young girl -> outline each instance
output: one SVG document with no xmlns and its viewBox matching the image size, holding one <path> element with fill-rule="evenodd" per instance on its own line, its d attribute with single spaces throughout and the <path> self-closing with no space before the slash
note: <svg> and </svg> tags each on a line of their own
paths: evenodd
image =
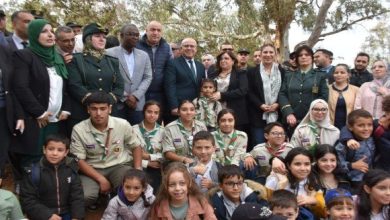
<svg viewBox="0 0 390 220">
<path fill-rule="evenodd" d="M 377 169 L 373 169 L 368 171 L 365 175 L 363 179 L 363 187 L 361 191 L 357 200 L 357 212 L 359 220 L 386 220 L 390 219 L 390 173 L 387 171 Z"/>
<path fill-rule="evenodd" d="M 169 164 L 163 177 L 162 184 L 155 202 L 151 211 L 151 219 L 155 220 L 162 219 L 172 220 L 177 219 L 185 219 L 198 220 L 202 219 L 207 220 L 212 220 L 217 219 L 214 214 L 213 208 L 212 208 L 199 190 L 196 184 L 185 166 L 182 163 L 174 162 Z"/>
<path fill-rule="evenodd" d="M 327 191 L 325 198 L 328 217 L 328 220 L 354 220 L 355 218 L 355 212 L 354 208 L 355 208 L 354 202 L 352 196 L 350 192 L 344 189 L 332 189 Z"/>
<path fill-rule="evenodd" d="M 146 174 L 142 171 L 136 169 L 132 169 L 125 174 L 122 184 L 122 186 L 118 188 L 118 195 L 111 199 L 103 215 L 102 220 L 124 220 L 128 219 L 137 220 L 142 220 L 146 219 L 149 214 L 151 204 L 152 204 L 156 197 L 153 194 L 153 189 L 147 182 L 146 178 Z"/>
<path fill-rule="evenodd" d="M 314 170 L 315 174 L 324 194 L 325 194 L 327 190 L 338 188 L 342 188 L 346 190 L 350 190 L 350 185 L 348 181 L 341 176 L 341 171 L 338 165 L 338 160 L 337 153 L 334 147 L 330 145 L 325 144 L 317 146 L 314 156 L 315 161 Z"/>
<path fill-rule="evenodd" d="M 325 203 L 324 199 L 323 194 L 316 182 L 315 176 L 311 171 L 311 167 L 312 161 L 310 152 L 306 149 L 302 147 L 298 147 L 292 149 L 287 155 L 285 159 L 286 168 L 288 172 L 286 176 L 278 174 L 272 172 L 270 176 L 267 177 L 265 185 L 269 193 L 268 198 L 270 198 L 273 191 L 280 189 L 285 189 L 293 192 L 296 194 L 299 207 L 300 206 L 305 206 L 312 211 L 315 216 L 319 218 L 326 216 L 325 207 Z"/>
<path fill-rule="evenodd" d="M 201 88 L 201 92 L 200 97 L 194 99 L 193 102 L 196 108 L 196 119 L 204 122 L 210 132 L 214 131 L 217 126 L 217 114 L 222 110 L 222 106 L 220 102 L 218 101 L 213 101 L 210 99 L 213 93 L 217 91 L 217 82 L 211 79 L 203 79 L 202 81 Z"/>
<path fill-rule="evenodd" d="M 164 133 L 162 141 L 162 145 L 163 153 L 166 159 L 172 161 L 177 161 L 189 164 L 193 162 L 193 160 L 191 157 L 191 152 L 193 137 L 197 132 L 203 130 L 207 130 L 206 126 L 202 122 L 195 120 L 195 105 L 191 101 L 187 100 L 183 100 L 179 105 L 178 110 L 179 118 L 169 124 L 165 128 Z"/>
<path fill-rule="evenodd" d="M 155 191 L 159 188 L 161 181 L 160 163 L 162 159 L 162 148 L 161 144 L 162 140 L 162 136 L 164 131 L 163 127 L 158 124 L 157 121 L 159 118 L 161 110 L 160 104 L 156 101 L 150 100 L 145 103 L 143 110 L 144 120 L 139 124 L 133 126 L 134 130 L 141 139 L 142 145 L 144 149 L 142 165 L 145 168 L 148 175 L 151 179 L 151 183 L 150 183 Z"/>
<path fill-rule="evenodd" d="M 233 109 L 224 109 L 219 112 L 217 119 L 218 123 L 218 129 L 212 133 L 215 139 L 216 145 L 216 161 L 224 165 L 228 165 L 233 164 L 239 166 L 240 159 L 243 157 L 246 152 L 247 144 L 248 140 L 246 132 L 239 131 L 234 129 L 235 125 L 235 115 Z"/>
</svg>

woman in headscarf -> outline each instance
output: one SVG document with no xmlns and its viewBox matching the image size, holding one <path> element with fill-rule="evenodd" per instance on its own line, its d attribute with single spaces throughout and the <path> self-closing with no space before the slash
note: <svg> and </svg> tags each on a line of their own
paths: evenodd
<svg viewBox="0 0 390 220">
<path fill-rule="evenodd" d="M 304 147 L 312 153 L 314 153 L 316 146 L 323 144 L 328 144 L 333 146 L 339 138 L 340 132 L 336 127 L 331 124 L 329 113 L 329 108 L 327 102 L 321 99 L 315 99 L 311 104 L 308 112 L 301 122 L 295 130 L 290 143 L 295 147 Z"/>
<path fill-rule="evenodd" d="M 363 83 L 357 94 L 355 102 L 355 109 L 362 109 L 366 110 L 371 113 L 374 119 L 379 119 L 383 114 L 382 105 L 382 101 L 383 97 L 390 94 L 390 79 L 387 62 L 384 60 L 378 60 L 373 63 L 372 68 L 372 74 L 374 79 L 370 82 Z"/>
<path fill-rule="evenodd" d="M 24 111 L 25 123 L 26 129 L 22 134 L 15 137 L 10 149 L 11 153 L 11 160 L 15 162 L 19 165 L 18 169 L 37 161 L 41 158 L 43 152 L 42 147 L 46 136 L 53 133 L 58 133 L 60 122 L 67 119 L 70 113 L 70 107 L 65 88 L 64 80 L 69 76 L 62 58 L 55 50 L 55 38 L 52 27 L 46 20 L 40 19 L 32 20 L 28 27 L 29 44 L 27 48 L 13 53 L 13 63 L 14 67 L 13 76 L 13 86 L 14 92 Z"/>
<path fill-rule="evenodd" d="M 84 46 L 83 53 L 79 53 L 74 55 L 72 62 L 67 65 L 69 76 L 68 85 L 69 93 L 71 97 L 72 111 L 71 119 L 68 125 L 68 132 L 70 133 L 74 125 L 83 120 L 88 118 L 89 116 L 83 104 L 84 100 L 93 92 L 98 91 L 105 91 L 111 95 L 113 108 L 112 109 L 112 115 L 116 115 L 116 107 L 115 103 L 123 96 L 124 88 L 124 83 L 119 70 L 119 63 L 118 59 L 105 54 L 106 36 L 109 31 L 96 23 L 92 23 L 84 27 L 82 40 L 83 39 Z"/>
</svg>

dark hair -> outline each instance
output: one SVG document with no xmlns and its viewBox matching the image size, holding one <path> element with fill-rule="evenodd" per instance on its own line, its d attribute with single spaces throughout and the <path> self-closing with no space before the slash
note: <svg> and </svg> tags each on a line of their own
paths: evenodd
<svg viewBox="0 0 390 220">
<path fill-rule="evenodd" d="M 388 96 L 383 97 L 382 102 L 382 110 L 385 112 L 390 112 L 390 95 L 386 95 Z"/>
<path fill-rule="evenodd" d="M 105 49 L 107 49 L 121 45 L 120 44 L 119 39 L 117 37 L 112 35 L 108 35 L 106 38 L 106 42 Z"/>
<path fill-rule="evenodd" d="M 279 127 L 283 128 L 284 131 L 284 128 L 282 124 L 278 122 L 272 122 L 268 124 L 267 124 L 264 129 L 264 133 L 267 134 L 269 134 L 274 127 Z"/>
<path fill-rule="evenodd" d="M 68 138 L 64 135 L 62 134 L 58 134 L 58 133 L 56 134 L 51 134 L 47 136 L 46 137 L 44 143 L 44 147 L 46 148 L 50 141 L 51 142 L 59 142 L 64 144 L 67 150 L 68 149 L 70 148 L 70 142 Z"/>
<path fill-rule="evenodd" d="M 323 157 L 328 153 L 335 155 L 336 159 L 336 167 L 332 172 L 335 176 L 336 180 L 338 181 L 342 178 L 341 174 L 342 176 L 344 174 L 341 169 L 338 161 L 338 155 L 336 150 L 335 147 L 328 144 L 321 144 L 317 146 L 316 147 L 314 151 L 314 159 L 315 163 L 313 167 L 313 170 L 318 180 L 320 180 L 320 176 L 321 174 L 317 161 Z"/>
<path fill-rule="evenodd" d="M 261 53 L 266 47 L 272 47 L 274 49 L 275 55 L 277 53 L 276 46 L 275 48 L 274 44 L 270 43 L 267 43 L 263 44 L 260 48 Z"/>
<path fill-rule="evenodd" d="M 312 156 L 310 152 L 310 151 L 303 147 L 295 147 L 289 151 L 284 160 L 285 163 L 288 171 L 287 177 L 289 181 L 291 188 L 291 189 L 295 190 L 298 186 L 299 184 L 299 180 L 297 180 L 295 176 L 292 175 L 290 170 L 290 166 L 295 157 L 299 155 L 303 155 L 309 158 L 311 164 L 313 161 Z M 308 186 L 308 190 L 312 191 L 313 190 L 318 190 L 319 188 L 314 174 L 312 170 L 307 178 L 306 186 L 307 185 Z"/>
<path fill-rule="evenodd" d="M 245 178 L 244 174 L 240 168 L 236 165 L 232 165 L 234 164 L 230 165 L 226 165 L 219 169 L 218 172 L 218 180 L 220 184 L 222 184 L 224 179 L 237 176 L 237 177 L 241 177 L 243 179 Z"/>
<path fill-rule="evenodd" d="M 343 63 L 340 63 L 336 65 L 335 68 L 340 67 L 346 68 L 344 69 L 348 72 L 346 73 L 351 73 L 350 69 L 348 65 Z"/>
<path fill-rule="evenodd" d="M 112 99 L 111 95 L 103 91 L 92 92 L 88 97 L 86 97 L 83 103 L 87 106 L 88 106 L 95 103 L 100 104 L 106 104 L 111 105 L 112 103 L 111 99 Z"/>
<path fill-rule="evenodd" d="M 59 26 L 55 31 L 55 35 L 56 39 L 58 39 L 60 35 L 60 33 L 73 33 L 73 29 L 67 26 Z"/>
<path fill-rule="evenodd" d="M 218 113 L 217 118 L 217 123 L 219 124 L 220 119 L 226 114 L 232 114 L 232 115 L 235 121 L 236 119 L 236 118 L 234 110 L 227 108 L 225 109 L 223 109 Z"/>
<path fill-rule="evenodd" d="M 238 61 L 235 55 L 232 51 L 224 51 L 220 53 L 217 57 L 216 65 L 217 73 L 220 73 L 221 72 L 220 63 L 221 60 L 223 55 L 225 54 L 229 54 L 228 55 L 234 62 L 233 67 L 232 65 L 232 70 L 234 70 L 238 67 L 237 66 Z"/>
<path fill-rule="evenodd" d="M 201 140 L 206 140 L 211 141 L 212 145 L 215 146 L 215 142 L 214 137 L 209 131 L 200 131 L 196 133 L 193 138 L 193 145 L 194 145 L 196 141 Z"/>
<path fill-rule="evenodd" d="M 358 215 L 358 219 L 361 220 L 369 220 L 370 218 L 370 214 L 372 211 L 372 207 L 370 199 L 370 195 L 365 191 L 364 186 L 371 188 L 378 184 L 378 183 L 387 179 L 390 179 L 390 173 L 386 171 L 378 169 L 371 169 L 365 174 L 363 178 L 363 182 L 359 195 L 359 201 L 357 207 Z M 382 213 L 386 215 L 387 216 L 383 216 L 383 219 L 389 219 L 390 217 L 390 209 L 388 209 L 387 213 Z"/>
<path fill-rule="evenodd" d="M 184 99 L 186 100 L 182 100 L 179 104 L 178 109 L 179 111 L 180 109 L 184 104 L 189 103 L 193 105 L 195 108 L 195 106 L 190 100 Z"/>
<path fill-rule="evenodd" d="M 333 58 L 333 53 L 330 51 L 326 49 L 319 49 L 315 51 L 315 53 L 320 52 L 324 53 L 326 55 L 331 59 Z"/>
<path fill-rule="evenodd" d="M 357 119 L 360 118 L 371 118 L 372 120 L 372 115 L 367 111 L 363 109 L 356 109 L 358 110 L 353 110 L 347 117 L 347 123 L 349 126 L 353 126 Z"/>
<path fill-rule="evenodd" d="M 146 102 L 145 102 L 142 112 L 145 116 L 145 113 L 148 107 L 154 105 L 158 106 L 160 110 L 159 116 L 160 118 L 161 111 L 161 107 L 160 103 L 154 100 L 150 100 Z"/>
<path fill-rule="evenodd" d="M 368 62 L 369 64 L 370 58 L 369 54 L 368 54 L 364 52 L 359 52 L 356 56 L 355 60 L 358 58 L 356 57 L 363 56 L 364 56 L 368 58 Z"/>
<path fill-rule="evenodd" d="M 14 22 L 18 17 L 20 13 L 25 13 L 32 14 L 30 11 L 26 10 L 18 10 L 20 11 L 15 11 L 11 16 L 11 21 Z"/>
<path fill-rule="evenodd" d="M 294 193 L 284 189 L 280 189 L 282 190 L 277 190 L 273 192 L 271 197 L 269 200 L 269 202 L 271 210 L 275 207 L 288 208 L 292 207 L 295 211 L 298 207 L 298 204 L 296 195 Z"/>
<path fill-rule="evenodd" d="M 139 180 L 140 181 L 143 188 L 144 189 L 146 189 L 148 185 L 148 179 L 146 174 L 144 171 L 136 169 L 131 169 L 125 173 L 123 178 L 122 185 L 123 186 L 126 180 L 134 179 L 134 178 Z M 146 199 L 145 194 L 146 193 L 142 192 L 141 196 L 144 202 L 144 207 L 148 207 L 151 205 Z"/>
<path fill-rule="evenodd" d="M 202 79 L 200 87 L 201 87 L 206 83 L 212 83 L 215 89 L 214 92 L 217 91 L 217 86 L 218 88 L 217 83 L 217 81 L 209 78 L 204 78 L 206 79 Z"/>
<path fill-rule="evenodd" d="M 313 57 L 314 55 L 312 48 L 310 46 L 306 45 L 301 45 L 303 46 L 299 46 L 296 50 L 295 53 L 296 51 L 296 62 L 298 65 L 298 66 L 300 65 L 299 62 L 300 53 L 303 51 L 304 51 L 308 52 L 312 59 L 312 63 L 314 59 Z"/>
</svg>

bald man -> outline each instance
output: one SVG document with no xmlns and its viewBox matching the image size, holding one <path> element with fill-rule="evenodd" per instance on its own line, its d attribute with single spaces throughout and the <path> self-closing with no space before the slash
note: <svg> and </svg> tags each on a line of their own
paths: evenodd
<svg viewBox="0 0 390 220">
<path fill-rule="evenodd" d="M 205 70 L 203 64 L 199 62 L 194 60 L 195 56 L 197 52 L 197 43 L 194 39 L 190 38 L 186 38 L 182 41 L 181 46 L 182 56 L 168 62 L 167 71 L 166 69 L 164 83 L 166 96 L 168 101 L 168 107 L 172 116 L 177 116 L 178 105 L 184 100 L 188 100 L 192 101 L 194 98 L 198 97 L 199 93 L 200 84 L 205 75 Z"/>
<path fill-rule="evenodd" d="M 145 95 L 145 100 L 155 100 L 159 102 L 164 108 L 166 104 L 166 101 L 164 93 L 163 84 L 164 73 L 166 69 L 168 61 L 173 58 L 172 51 L 170 46 L 164 38 L 162 38 L 163 32 L 163 27 L 161 23 L 157 21 L 151 21 L 147 26 L 145 31 L 146 31 L 135 47 L 146 52 L 150 58 L 152 69 L 152 81 Z"/>
</svg>

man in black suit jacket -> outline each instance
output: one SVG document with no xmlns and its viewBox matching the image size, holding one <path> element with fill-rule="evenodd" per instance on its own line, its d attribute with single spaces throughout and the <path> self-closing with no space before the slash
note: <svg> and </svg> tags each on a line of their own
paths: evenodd
<svg viewBox="0 0 390 220">
<path fill-rule="evenodd" d="M 8 43 L 8 46 L 12 52 L 18 50 L 23 49 L 27 46 L 28 38 L 27 27 L 29 23 L 33 20 L 34 20 L 34 16 L 28 11 L 17 11 L 12 14 L 11 19 L 14 32 L 13 36 L 8 36 L 6 39 Z"/>
<path fill-rule="evenodd" d="M 182 100 L 192 100 L 199 96 L 199 90 L 202 78 L 204 78 L 205 72 L 204 66 L 199 62 L 194 60 L 197 50 L 197 44 L 195 40 L 191 38 L 187 38 L 182 41 L 181 45 L 182 51 L 182 56 L 168 62 L 167 70 L 166 71 L 164 77 L 165 94 L 168 101 L 168 106 L 170 111 L 172 115 L 177 116 L 178 110 L 178 106 Z"/>
</svg>

